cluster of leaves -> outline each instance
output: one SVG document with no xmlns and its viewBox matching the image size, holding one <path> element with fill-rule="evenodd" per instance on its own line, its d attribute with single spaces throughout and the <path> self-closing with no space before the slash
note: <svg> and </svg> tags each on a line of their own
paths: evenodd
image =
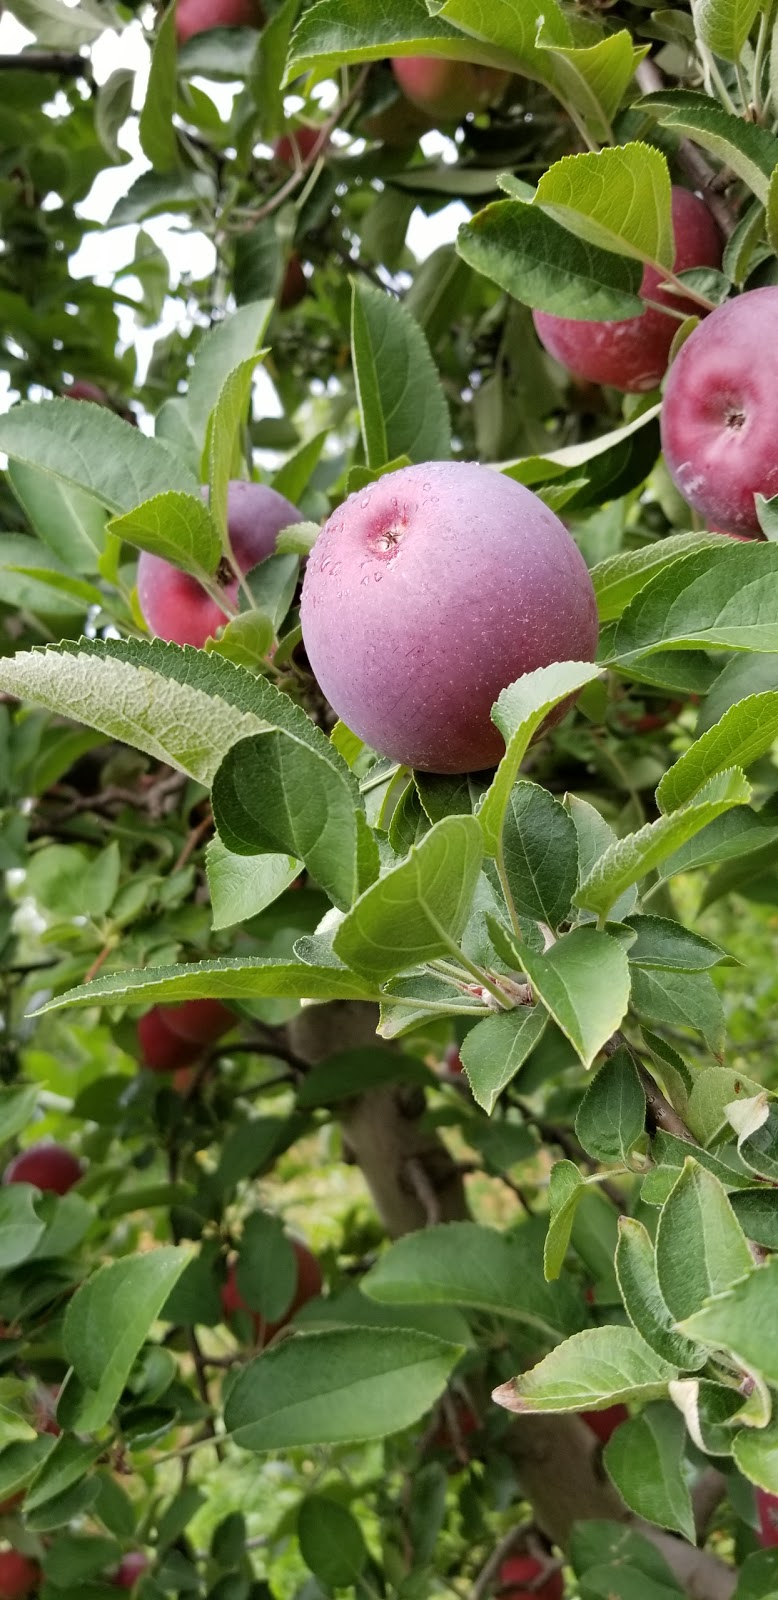
<svg viewBox="0 0 778 1600">
<path fill-rule="evenodd" d="M 78 1190 L 60 1198 L 11 1184 L 0 1206 L 0 1495 L 11 1541 L 40 1560 L 52 1600 L 78 1587 L 100 1600 L 122 1549 L 154 1546 L 144 1594 L 259 1595 L 239 1513 L 205 1528 L 202 1459 L 283 1452 L 297 1474 L 296 1501 L 261 1534 L 278 1551 L 290 1534 L 321 1588 L 424 1594 L 477 1573 L 521 1498 L 512 1414 L 578 1413 L 630 1404 L 602 1459 L 628 1512 L 694 1544 L 694 1483 L 716 1465 L 729 1492 L 717 1531 L 744 1559 L 736 1600 L 766 1600 L 778 1587 L 778 1559 L 755 1550 L 753 1486 L 776 1496 L 777 1119 L 769 1085 L 724 1062 L 727 951 L 676 918 L 674 892 L 701 881 L 703 907 L 764 882 L 778 849 L 772 750 L 778 731 L 778 548 L 690 530 L 658 462 L 657 395 L 626 403 L 569 389 L 528 341 L 529 309 L 610 320 L 635 314 L 642 267 L 672 268 L 670 175 L 688 139 L 721 166 L 738 211 L 721 269 L 683 277 L 701 308 L 774 277 L 776 138 L 770 123 L 769 12 L 715 3 L 686 13 L 570 15 L 562 6 L 410 0 L 373 8 L 352 0 L 282 1 L 263 30 L 214 30 L 176 49 L 172 12 L 157 22 L 139 137 L 150 166 L 115 208 L 115 225 L 174 212 L 218 247 L 213 281 L 179 286 L 199 307 L 186 331 L 160 339 L 143 385 L 134 388 L 131 355 L 114 356 L 122 293 L 68 277 L 66 258 L 85 229 L 77 209 L 100 169 L 120 162 L 133 78 L 123 67 L 96 88 L 87 56 L 77 56 L 64 83 L 32 62 L 0 70 L 9 127 L 1 181 L 3 362 L 20 393 L 87 376 L 155 418 L 148 433 L 106 408 L 56 398 L 18 404 L 0 419 L 8 529 L 2 540 L 2 771 L 0 944 L 5 965 L 0 1135 L 64 1132 L 90 1164 Z M 602 626 L 599 662 L 546 666 L 505 688 L 493 711 L 506 751 L 495 773 L 450 779 L 396 768 L 330 720 L 299 649 L 298 574 L 325 510 L 389 469 L 477 452 L 563 510 L 591 566 Z M 233 1251 L 248 1312 L 277 1321 L 293 1298 L 293 1266 L 277 1184 L 312 1137 L 343 1126 L 357 1097 L 427 1095 L 426 1130 L 453 1124 L 475 1167 L 524 1207 L 504 1232 L 483 1220 L 439 1222 L 423 1180 L 429 1226 L 385 1246 L 360 1210 L 345 1219 L 327 1261 L 330 1292 L 297 1317 L 303 1332 L 256 1352 L 250 1314 L 225 1345 L 220 1290 Z M 268 477 L 304 514 L 255 573 L 221 636 L 199 652 L 146 638 L 133 585 L 137 550 L 163 556 L 210 588 L 228 547 L 227 486 L 265 445 L 284 451 Z M 385 58 L 430 52 L 515 73 L 500 110 L 466 125 L 443 159 L 360 139 L 363 120 L 393 98 Z M 238 1007 L 242 1038 L 209 1055 L 187 1094 L 135 1068 L 134 1009 L 214 995 Z M 605 1517 L 577 1527 L 566 1551 L 580 1596 L 683 1593 L 673 1556 Z M 379 1044 L 306 1059 L 292 1041 L 300 1001 L 377 1006 Z M 288 186 L 265 150 L 286 125 L 284 81 L 319 127 L 318 80 L 338 80 L 329 146 Z M 16 3 L 40 50 L 80 49 L 128 12 Z M 433 212 L 453 195 L 469 203 L 473 219 L 417 271 L 404 240 L 416 204 Z M 171 284 L 163 253 L 142 230 L 130 264 L 153 325 Z M 633 74 L 658 36 L 684 84 L 638 99 Z M 313 292 L 292 319 L 276 302 L 291 248 L 311 264 Z M 291 422 L 253 416 L 252 378 L 263 359 Z M 41 1388 L 54 1384 L 60 1435 L 35 1425 Z M 456 1042 L 467 1078 L 441 1082 L 430 1067 Z M 201 81 L 244 85 L 224 120 Z M 463 1440 L 461 1396 L 481 1423 L 477 1448 Z M 578 707 L 552 735 L 545 719 L 574 693 Z M 440 1401 L 446 1439 L 426 1424 Z"/>
</svg>

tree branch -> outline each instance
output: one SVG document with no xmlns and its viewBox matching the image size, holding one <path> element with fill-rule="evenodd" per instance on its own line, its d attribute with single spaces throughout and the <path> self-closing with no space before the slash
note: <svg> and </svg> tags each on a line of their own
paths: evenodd
<svg viewBox="0 0 778 1600">
<path fill-rule="evenodd" d="M 88 59 L 77 53 L 30 51 L 13 54 L 0 54 L 0 71 L 28 71 L 57 74 L 63 76 L 76 78 L 89 73 L 90 65 Z"/>
<path fill-rule="evenodd" d="M 719 182 L 720 176 L 710 165 L 701 150 L 690 139 L 681 139 L 678 148 L 678 162 L 687 177 L 704 195 L 709 208 L 727 239 L 733 231 L 738 219 L 737 209 L 720 192 Z M 647 58 L 638 65 L 635 76 L 639 86 L 644 93 L 655 92 L 665 87 L 665 81 L 662 73 L 653 60 Z"/>
</svg>

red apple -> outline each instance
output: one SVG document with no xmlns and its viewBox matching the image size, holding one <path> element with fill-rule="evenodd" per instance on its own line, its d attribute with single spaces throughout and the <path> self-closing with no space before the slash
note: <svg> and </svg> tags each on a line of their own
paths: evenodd
<svg viewBox="0 0 778 1600">
<path fill-rule="evenodd" d="M 474 464 L 442 462 L 404 467 L 352 495 L 329 519 L 308 558 L 301 612 L 305 648 L 318 684 L 340 718 L 380 754 L 409 766 L 442 773 L 459 773 L 493 767 L 504 753 L 504 742 L 491 718 L 491 708 L 503 688 L 531 670 L 560 660 L 593 660 L 598 638 L 597 608 L 591 581 L 581 554 L 560 520 L 531 491 L 494 469 Z"/>
<path fill-rule="evenodd" d="M 469 113 L 486 109 L 502 95 L 509 81 L 510 73 L 493 67 L 429 56 L 393 57 L 391 64 L 397 82 L 408 101 L 431 117 L 443 122 L 460 121 Z"/>
<path fill-rule="evenodd" d="M 667 466 L 680 493 L 718 530 L 741 535 L 760 535 L 754 497 L 758 492 L 768 498 L 778 493 L 778 395 L 773 378 L 778 340 L 778 287 L 770 286 L 746 292 L 714 310 L 682 346 L 668 376 L 661 418 L 662 442 Z"/>
<path fill-rule="evenodd" d="M 322 1292 L 323 1280 L 320 1265 L 315 1255 L 299 1240 L 291 1241 L 297 1264 L 297 1278 L 292 1300 L 287 1310 L 279 1320 L 269 1323 L 248 1307 L 240 1292 L 237 1282 L 237 1264 L 234 1260 L 228 1265 L 227 1276 L 221 1288 L 221 1303 L 226 1320 L 239 1311 L 247 1312 L 251 1316 L 256 1344 L 265 1346 L 278 1332 L 289 1323 L 298 1310 L 310 1300 L 315 1298 Z"/>
<path fill-rule="evenodd" d="M 259 0 L 178 0 L 175 21 L 178 43 L 183 43 L 195 35 L 221 27 L 261 27 L 264 22 L 264 12 Z"/>
<path fill-rule="evenodd" d="M 148 1568 L 149 1564 L 148 1557 L 141 1551 L 130 1551 L 124 1555 L 118 1567 L 109 1580 L 114 1586 L 131 1589 Z"/>
<path fill-rule="evenodd" d="M 321 140 L 321 129 L 303 124 L 298 124 L 274 141 L 273 148 L 274 156 L 279 163 L 292 168 L 307 160 Z M 323 149 L 327 147 L 325 142 Z M 319 154 L 324 152 L 320 149 Z"/>
<path fill-rule="evenodd" d="M 447 1048 L 444 1058 L 444 1064 L 449 1073 L 458 1075 L 462 1075 L 464 1070 L 458 1045 L 453 1044 Z"/>
<path fill-rule="evenodd" d="M 762 1489 L 756 1488 L 756 1501 L 760 1530 L 759 1537 L 761 1545 L 766 1548 L 778 1546 L 778 1497 Z"/>
<path fill-rule="evenodd" d="M 29 1183 L 41 1190 L 55 1193 L 61 1196 L 66 1194 L 82 1177 L 82 1169 L 80 1163 L 67 1149 L 54 1143 L 42 1142 L 29 1147 L 12 1159 L 3 1175 L 3 1184 Z"/>
<path fill-rule="evenodd" d="M 153 1072 L 174 1072 L 178 1069 L 192 1064 L 202 1052 L 202 1047 L 193 1041 L 185 1039 L 171 1030 L 165 1018 L 165 1008 L 156 1006 L 139 1018 L 137 1028 L 142 1066 Z"/>
<path fill-rule="evenodd" d="M 541 1585 L 537 1586 L 537 1580 L 544 1571 L 544 1565 L 532 1555 L 524 1554 L 508 1558 L 500 1567 L 498 1577 L 498 1588 L 501 1600 L 563 1600 L 564 1586 L 560 1571 L 552 1572 Z"/>
<path fill-rule="evenodd" d="M 678 319 L 650 306 L 641 315 L 621 321 L 602 322 L 564 318 L 535 310 L 533 317 L 538 335 L 546 350 L 578 378 L 628 392 L 640 392 L 656 388 L 666 370 L 672 341 L 679 327 Z M 720 267 L 722 256 L 722 240 L 716 222 L 704 202 L 688 190 L 672 188 L 672 212 L 675 241 L 674 272 L 702 266 Z M 661 271 L 645 266 L 639 292 L 642 299 L 659 302 L 691 316 L 701 310 L 694 303 L 660 288 L 663 278 Z"/>
<path fill-rule="evenodd" d="M 607 1444 L 612 1435 L 620 1424 L 628 1419 L 629 1413 L 626 1407 L 620 1403 L 603 1410 L 582 1412 L 580 1417 L 603 1444 Z"/>
<path fill-rule="evenodd" d="M 162 1016 L 166 1027 L 181 1039 L 203 1046 L 214 1043 L 235 1025 L 235 1014 L 217 999 L 205 998 L 156 1008 Z"/>
<path fill-rule="evenodd" d="M 37 1563 L 12 1548 L 0 1552 L 0 1600 L 22 1600 L 38 1588 L 41 1576 Z"/>
<path fill-rule="evenodd" d="M 156 636 L 182 645 L 189 644 L 200 648 L 227 619 L 225 614 L 195 579 L 161 557 L 141 551 L 137 572 L 138 602 L 150 632 Z M 228 526 L 233 552 L 241 572 L 245 573 L 273 553 L 279 532 L 285 527 L 301 520 L 300 513 L 288 500 L 266 485 L 237 480 L 230 483 L 228 499 Z M 225 597 L 234 605 L 237 601 L 239 581 L 235 576 L 224 587 Z"/>
<path fill-rule="evenodd" d="M 78 380 L 63 390 L 64 397 L 81 401 L 90 402 L 105 407 L 110 407 L 111 403 L 104 389 L 90 381 Z"/>
</svg>

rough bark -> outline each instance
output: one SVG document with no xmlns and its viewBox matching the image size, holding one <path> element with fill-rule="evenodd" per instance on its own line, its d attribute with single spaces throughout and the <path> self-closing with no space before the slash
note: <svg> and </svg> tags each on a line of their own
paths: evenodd
<svg viewBox="0 0 778 1600">
<path fill-rule="evenodd" d="M 599 1441 L 577 1416 L 514 1416 L 506 1447 L 514 1460 L 522 1491 L 531 1505 L 538 1528 L 556 1545 L 566 1550 L 575 1521 L 597 1519 L 628 1521 L 661 1551 L 691 1600 L 731 1600 L 737 1578 L 715 1557 L 632 1517 L 603 1471 Z M 424 1092 L 404 1085 L 367 1091 L 340 1107 L 339 1119 L 347 1145 L 362 1172 L 388 1236 L 397 1237 L 435 1221 L 464 1220 L 470 1215 L 461 1174 L 438 1135 L 418 1126 L 424 1107 Z M 289 1038 L 297 1057 L 313 1065 L 337 1052 L 376 1044 L 377 1008 L 357 1002 L 336 1002 L 307 1007 L 288 1025 Z"/>
</svg>

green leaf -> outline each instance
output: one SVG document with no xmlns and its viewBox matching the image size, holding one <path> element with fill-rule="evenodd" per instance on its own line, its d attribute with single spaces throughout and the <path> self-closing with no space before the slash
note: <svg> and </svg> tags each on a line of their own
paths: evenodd
<svg viewBox="0 0 778 1600">
<path fill-rule="evenodd" d="M 622 1424 L 605 1446 L 604 1461 L 607 1472 L 628 1507 L 639 1516 L 654 1524 L 678 1533 L 693 1544 L 696 1536 L 692 1502 L 684 1471 L 684 1452 L 686 1433 L 683 1419 L 672 1405 L 650 1405 L 641 1415 Z"/>
<path fill-rule="evenodd" d="M 695 1370 L 704 1365 L 707 1358 L 706 1353 L 675 1330 L 673 1317 L 663 1297 L 657 1275 L 654 1246 L 644 1224 L 635 1218 L 623 1216 L 619 1218 L 619 1238 L 615 1261 L 618 1283 L 625 1309 L 632 1325 L 650 1347 L 664 1360 L 682 1370 Z"/>
<path fill-rule="evenodd" d="M 599 675 L 600 668 L 590 663 L 566 662 L 540 668 L 522 677 L 502 691 L 492 711 L 492 717 L 506 742 L 506 751 L 477 812 L 487 853 L 495 856 L 499 851 L 503 825 L 515 781 L 522 761 L 533 736 L 554 707 Z"/>
<path fill-rule="evenodd" d="M 309 69 L 326 70 L 349 62 L 375 60 L 402 54 L 432 54 L 452 59 L 494 61 L 494 51 L 481 52 L 455 28 L 430 15 L 423 0 L 380 0 L 367 11 L 362 0 L 320 0 L 305 12 L 292 38 L 285 80 L 286 87 L 296 77 Z"/>
<path fill-rule="evenodd" d="M 725 1031 L 723 1007 L 720 995 L 708 973 L 683 973 L 665 969 L 648 969 L 635 966 L 632 970 L 632 1008 L 642 1020 L 695 1029 L 700 1032 L 715 1055 L 723 1051 Z"/>
<path fill-rule="evenodd" d="M 742 1428 L 735 1436 L 733 1443 L 733 1453 L 735 1461 L 741 1472 L 752 1482 L 772 1495 L 778 1495 L 778 1422 L 774 1422 L 765 1429 Z"/>
<path fill-rule="evenodd" d="M 89 1469 L 103 1452 L 103 1444 L 83 1442 L 69 1435 L 63 1435 L 56 1440 L 55 1448 L 48 1456 L 36 1474 L 25 1496 L 25 1513 L 33 1511 L 50 1499 L 61 1494 L 83 1479 Z"/>
<path fill-rule="evenodd" d="M 626 607 L 651 579 L 679 560 L 699 550 L 724 548 L 725 535 L 701 532 L 673 535 L 630 551 L 622 552 L 606 558 L 593 567 L 590 573 L 595 590 L 601 623 L 618 618 Z"/>
<path fill-rule="evenodd" d="M 283 854 L 267 854 L 248 858 L 229 851 L 217 835 L 209 843 L 206 853 L 206 865 L 212 908 L 212 926 L 216 931 L 251 919 L 275 901 L 290 885 L 302 870 L 302 862 L 297 858 Z"/>
<path fill-rule="evenodd" d="M 300 1552 L 306 1564 L 323 1585 L 329 1588 L 356 1584 L 368 1558 L 368 1552 L 360 1526 L 348 1508 L 325 1494 L 306 1495 L 299 1507 L 297 1525 Z"/>
<path fill-rule="evenodd" d="M 420 463 L 449 458 L 451 445 L 448 405 L 424 335 L 414 317 L 394 298 L 367 283 L 354 281 L 353 287 L 351 335 L 354 369 L 367 464 L 375 470 L 403 455 Z"/>
<path fill-rule="evenodd" d="M 761 7 L 760 0 L 700 0 L 694 11 L 695 28 L 699 36 L 710 51 L 727 61 L 738 62 Z"/>
<path fill-rule="evenodd" d="M 692 802 L 669 815 L 645 825 L 636 832 L 616 841 L 598 860 L 576 894 L 575 902 L 603 917 L 609 913 L 625 890 L 640 880 L 711 822 L 731 808 L 748 802 L 752 792 L 742 772 L 735 769 L 712 778 L 697 794 Z"/>
<path fill-rule="evenodd" d="M 217 566 L 221 552 L 221 542 L 218 530 L 208 508 L 199 496 L 171 492 L 154 496 L 120 517 L 112 519 L 108 526 L 111 533 L 143 550 L 159 556 L 194 576 L 210 578 Z"/>
<path fill-rule="evenodd" d="M 703 971 L 721 964 L 735 964 L 734 959 L 713 942 L 667 918 L 638 914 L 624 918 L 624 924 L 638 935 L 629 950 L 629 959 L 631 963 L 646 967 L 669 968 L 681 971 Z"/>
<path fill-rule="evenodd" d="M 637 102 L 636 109 L 645 110 L 664 126 L 676 130 L 681 137 L 688 136 L 737 174 L 748 186 L 761 202 L 766 204 L 770 176 L 778 161 L 778 139 L 765 128 L 726 111 L 706 94 L 697 91 L 682 89 L 672 91 L 662 90 L 644 97 Z M 718 4 L 726 4 L 726 0 L 718 0 Z"/>
<path fill-rule="evenodd" d="M 535 1366 L 495 1391 L 493 1397 L 500 1404 L 517 1413 L 574 1412 L 604 1408 L 629 1399 L 647 1400 L 664 1397 L 669 1383 L 677 1376 L 677 1369 L 656 1355 L 632 1327 L 604 1326 L 578 1332 L 554 1349 Z"/>
<path fill-rule="evenodd" d="M 778 1590 L 778 1552 L 770 1549 L 760 1551 L 747 1557 L 742 1566 L 734 1595 L 732 1600 L 773 1600 Z"/>
<path fill-rule="evenodd" d="M 239 1447 L 257 1452 L 379 1439 L 408 1427 L 422 1416 L 444 1390 L 450 1372 L 462 1353 L 461 1349 L 419 1331 L 372 1328 L 350 1328 L 303 1335 L 270 1349 L 242 1370 L 229 1391 L 224 1412 L 225 1428 Z"/>
<path fill-rule="evenodd" d="M 44 1233 L 45 1226 L 36 1213 L 34 1204 L 39 1192 L 31 1185 L 19 1183 L 0 1189 L 0 1270 L 7 1270 L 27 1260 L 33 1253 Z"/>
<path fill-rule="evenodd" d="M 549 1284 L 544 1279 L 542 1234 L 525 1225 L 507 1234 L 469 1221 L 433 1226 L 400 1239 L 388 1249 L 362 1281 L 363 1291 L 372 1299 L 388 1305 L 438 1305 L 459 1306 L 522 1322 L 554 1340 L 581 1323 L 581 1305 L 569 1283 Z"/>
<path fill-rule="evenodd" d="M 5 1500 L 27 1484 L 38 1470 L 41 1464 L 55 1447 L 55 1438 L 49 1434 L 40 1434 L 33 1438 L 8 1444 L 0 1450 L 0 1494 Z"/>
<path fill-rule="evenodd" d="M 268 852 L 289 854 L 303 862 L 340 909 L 349 907 L 378 870 L 376 845 L 365 820 L 355 779 L 329 741 L 315 743 L 286 729 L 247 737 L 230 748 L 214 778 L 212 795 L 215 820 L 224 846 L 238 856 Z"/>
<path fill-rule="evenodd" d="M 469 0 L 429 0 L 429 10 L 460 28 L 475 42 L 495 47 L 503 56 L 495 58 L 523 74 L 543 81 L 554 75 L 539 46 L 542 29 L 549 43 L 564 45 L 573 43 L 570 23 L 558 3 L 543 5 L 540 0 L 523 0 L 519 5 L 513 0 L 492 0 L 488 6 L 473 6 Z M 478 59 L 472 53 L 469 59 Z"/>
<path fill-rule="evenodd" d="M 516 299 L 536 310 L 578 319 L 617 320 L 640 314 L 642 303 L 637 295 L 642 274 L 638 263 L 595 246 L 582 236 L 576 236 L 530 202 L 514 199 L 488 204 L 458 230 L 457 251 L 466 263 Z"/>
<path fill-rule="evenodd" d="M 435 824 L 417 846 L 413 846 L 407 859 L 364 892 L 336 932 L 333 947 L 337 955 L 356 970 L 383 979 L 409 967 L 455 951 L 465 927 L 483 859 L 481 831 L 475 818 L 452 815 Z"/>
<path fill-rule="evenodd" d="M 775 1321 L 778 1302 L 778 1258 L 773 1257 L 763 1266 L 756 1268 L 730 1287 L 712 1297 L 683 1321 L 682 1331 L 690 1337 L 711 1348 L 728 1350 L 739 1364 L 758 1373 L 770 1384 L 778 1384 L 778 1346 L 775 1339 Z"/>
<path fill-rule="evenodd" d="M 515 1076 L 540 1039 L 547 1021 L 547 1015 L 541 1006 L 526 1006 L 486 1018 L 469 1031 L 460 1049 L 460 1056 L 475 1100 L 490 1116 L 501 1092 Z"/>
<path fill-rule="evenodd" d="M 177 104 L 177 50 L 175 24 L 175 6 L 171 4 L 157 25 L 155 34 L 145 98 L 140 115 L 138 129 L 141 148 L 155 170 L 164 173 L 176 168 L 179 164 L 179 147 L 173 119 Z"/>
<path fill-rule="evenodd" d="M 534 202 L 562 225 L 597 248 L 671 268 L 675 253 L 671 211 L 671 184 L 666 158 L 657 148 L 644 143 L 631 143 L 561 158 L 540 177 Z"/>
<path fill-rule="evenodd" d="M 0 1141 L 4 1143 L 12 1139 L 32 1122 L 39 1095 L 39 1087 L 37 1083 L 18 1087 L 5 1085 L 0 1088 Z"/>
<path fill-rule="evenodd" d="M 0 418 L 0 448 L 14 462 L 37 469 L 55 481 L 88 494 L 114 513 L 121 513 L 158 494 L 173 491 L 196 495 L 197 481 L 181 461 L 161 441 L 149 438 L 105 407 L 67 399 L 20 403 Z"/>
<path fill-rule="evenodd" d="M 672 811 L 686 803 L 712 776 L 732 767 L 747 768 L 770 750 L 778 735 L 778 691 L 769 691 L 750 695 L 729 708 L 715 726 L 708 728 L 664 775 L 656 791 L 657 801 L 663 811 Z"/>
<path fill-rule="evenodd" d="M 554 930 L 567 917 L 578 880 L 578 846 L 575 825 L 563 805 L 538 784 L 520 780 L 512 789 L 503 825 L 502 853 L 505 875 L 515 911 L 519 914 L 544 922 Z"/>
<path fill-rule="evenodd" d="M 317 966 L 295 961 L 241 957 L 235 958 L 214 958 L 198 963 L 120 972 L 72 989 L 47 1002 L 40 1012 L 71 1005 L 84 1006 L 121 999 L 157 1003 L 210 997 L 245 1000 L 268 996 L 283 998 L 348 999 L 377 999 L 375 985 L 355 972 L 335 966 Z"/>
<path fill-rule="evenodd" d="M 107 28 L 122 26 L 113 7 L 94 8 L 81 4 L 77 9 L 66 5 L 60 0 L 14 0 L 13 15 L 34 34 L 39 47 L 46 49 L 72 51 L 94 42 Z"/>
<path fill-rule="evenodd" d="M 240 431 L 245 425 L 253 377 L 258 363 L 266 353 L 257 349 L 248 358 L 240 362 L 226 377 L 219 390 L 217 399 L 208 421 L 208 445 L 209 505 L 212 517 L 221 533 L 227 555 L 232 555 L 227 534 L 227 516 L 228 488 L 231 478 L 240 476 L 243 454 L 240 441 Z"/>
<path fill-rule="evenodd" d="M 59 715 L 70 716 L 187 773 L 201 783 L 209 786 L 230 747 L 247 735 L 282 728 L 335 764 L 338 760 L 328 739 L 292 701 L 268 682 L 219 657 L 164 642 L 124 640 L 92 641 L 81 639 L 77 644 L 66 641 L 59 645 L 0 658 L 0 687 L 9 693 L 40 704 Z"/>
<path fill-rule="evenodd" d="M 61 481 L 36 468 L 11 461 L 8 468 L 8 481 L 33 530 L 55 555 L 72 573 L 91 574 L 96 572 L 105 542 L 106 511 L 91 496 L 70 488 Z"/>
<path fill-rule="evenodd" d="M 538 43 L 547 53 L 553 66 L 554 87 L 563 92 L 565 101 L 576 108 L 587 126 L 597 139 L 610 140 L 612 136 L 612 123 L 636 68 L 648 51 L 649 46 L 636 47 L 627 29 L 609 35 L 594 44 L 581 47 L 565 46 L 546 38 L 545 22 L 538 35 Z"/>
<path fill-rule="evenodd" d="M 573 1162 L 566 1160 L 554 1163 L 549 1178 L 549 1222 L 544 1251 L 544 1271 L 547 1281 L 557 1280 L 562 1270 L 569 1245 L 578 1204 L 586 1190 L 586 1181 Z"/>
<path fill-rule="evenodd" d="M 629 1164 L 631 1152 L 645 1132 L 646 1100 L 635 1062 L 630 1050 L 622 1046 L 608 1058 L 587 1087 L 576 1118 L 576 1134 L 583 1148 L 598 1162 Z"/>
<path fill-rule="evenodd" d="M 537 994 L 577 1052 L 585 1067 L 590 1067 L 599 1051 L 622 1021 L 629 1001 L 630 981 L 627 957 L 623 946 L 610 935 L 583 927 L 565 935 L 543 956 L 522 945 L 523 967 Z"/>
<path fill-rule="evenodd" d="M 715 1295 L 755 1268 L 751 1252 L 722 1185 L 715 1176 L 690 1159 L 686 1163 L 661 1214 L 656 1239 L 656 1268 L 661 1293 L 676 1322 L 684 1321 L 692 1316 L 709 1296 Z"/>
<path fill-rule="evenodd" d="M 579 881 L 586 881 L 596 862 L 617 841 L 617 835 L 595 807 L 573 795 L 566 795 L 564 803 L 576 827 L 579 858 Z M 611 909 L 612 920 L 617 921 L 624 919 L 632 912 L 637 900 L 637 891 L 634 886 L 627 889 Z"/>
<path fill-rule="evenodd" d="M 763 1247 L 772 1250 L 778 1249 L 778 1197 L 773 1189 L 761 1186 L 759 1188 L 747 1189 L 730 1195 L 730 1201 L 736 1216 L 748 1238 Z"/>
<path fill-rule="evenodd" d="M 712 1144 L 723 1135 L 730 1136 L 732 1124 L 728 1115 L 728 1108 L 741 1097 L 744 1102 L 751 1096 L 760 1095 L 760 1086 L 745 1075 L 726 1068 L 711 1066 L 695 1076 L 684 1114 L 688 1125 L 695 1137 L 702 1144 L 707 1146 Z"/>
<path fill-rule="evenodd" d="M 68 1307 L 64 1323 L 64 1352 L 85 1392 L 78 1414 L 78 1431 L 89 1432 L 102 1428 L 112 1415 L 141 1346 L 172 1289 L 191 1256 L 186 1249 L 162 1247 L 137 1256 L 125 1257 L 99 1269 L 77 1290 Z"/>
<path fill-rule="evenodd" d="M 378 1046 L 370 1046 L 338 1052 L 314 1067 L 299 1086 L 296 1097 L 298 1108 L 308 1108 L 334 1104 L 389 1083 L 404 1082 L 433 1087 L 437 1080 L 429 1068 L 417 1058 Z"/>
<path fill-rule="evenodd" d="M 719 548 L 699 550 L 655 575 L 628 606 L 613 633 L 613 663 L 622 664 L 658 649 L 706 649 L 715 647 L 771 653 L 778 653 L 778 629 L 771 620 L 773 599 L 778 596 L 778 545 L 753 541 L 747 544 L 724 540 Z"/>
<path fill-rule="evenodd" d="M 241 1237 L 237 1268 L 237 1286 L 249 1309 L 261 1314 L 268 1322 L 278 1321 L 288 1310 L 293 1299 L 297 1278 L 297 1262 L 292 1245 L 285 1233 L 280 1219 L 262 1211 L 255 1211 L 246 1219 Z"/>
<path fill-rule="evenodd" d="M 230 374 L 246 360 L 246 351 L 256 351 L 263 337 L 274 307 L 274 301 L 269 298 L 245 304 L 204 335 L 199 345 L 189 380 L 187 406 L 192 432 L 200 443 L 204 443 L 209 417 Z"/>
</svg>

